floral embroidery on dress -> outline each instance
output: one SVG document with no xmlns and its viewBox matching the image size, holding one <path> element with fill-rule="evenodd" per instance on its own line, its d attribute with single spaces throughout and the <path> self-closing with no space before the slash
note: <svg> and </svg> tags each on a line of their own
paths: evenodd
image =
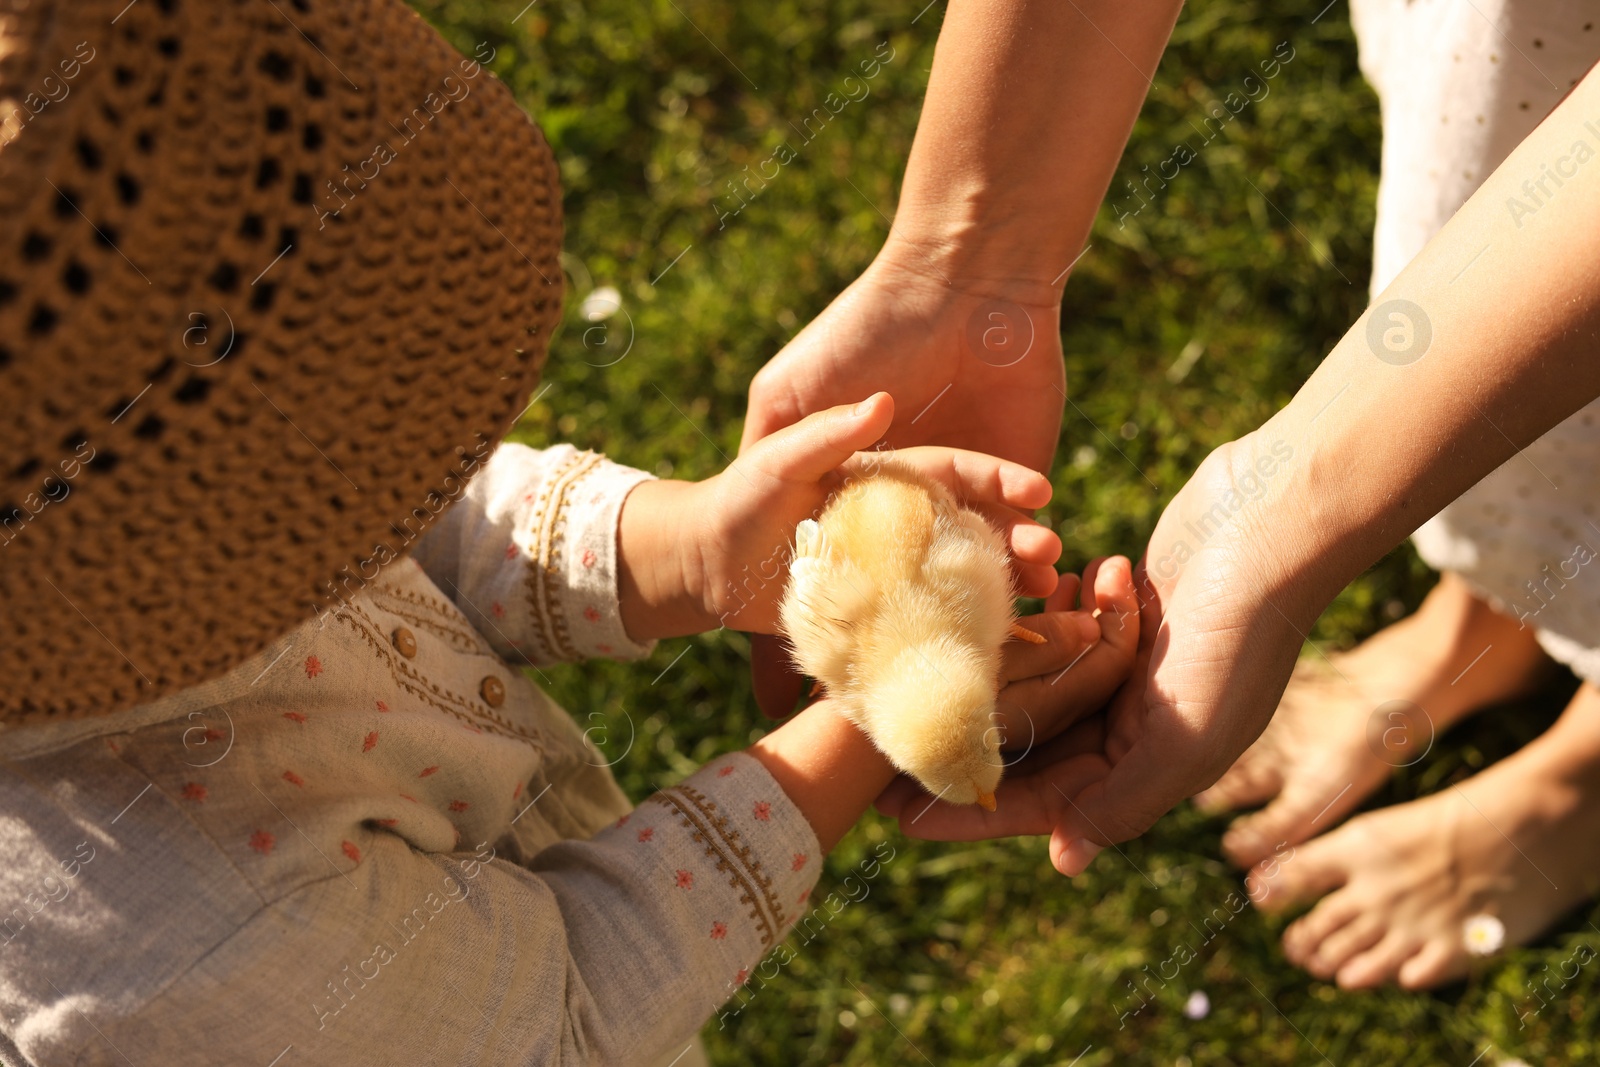
<svg viewBox="0 0 1600 1067">
<path fill-rule="evenodd" d="M 585 607 L 582 614 L 585 619 L 592 624 L 598 624 L 601 620 L 601 615 L 596 606 L 590 605 Z"/>
<path fill-rule="evenodd" d="M 808 859 L 807 855 L 803 853 L 794 853 L 791 870 L 796 872 L 800 871 L 805 865 Z"/>
<path fill-rule="evenodd" d="M 771 806 L 769 802 L 763 801 L 757 801 L 753 807 L 753 814 L 756 819 L 762 821 L 770 821 Z"/>
<path fill-rule="evenodd" d="M 440 769 L 438 765 L 434 765 L 424 768 L 418 775 L 419 778 L 426 778 L 436 773 Z"/>
<path fill-rule="evenodd" d="M 597 561 L 597 557 L 594 551 L 586 548 L 582 554 L 581 559 L 582 566 L 586 568 L 592 568 Z"/>
<path fill-rule="evenodd" d="M 576 660 L 579 656 L 568 632 L 558 588 L 561 582 L 560 563 L 568 509 L 573 501 L 570 490 L 603 463 L 603 457 L 591 452 L 575 452 L 549 473 L 540 488 L 530 519 L 530 564 L 527 575 L 526 588 L 532 623 L 539 646 L 554 660 Z"/>
<path fill-rule="evenodd" d="M 652 840 L 654 835 L 654 828 L 647 827 L 638 831 L 637 838 L 639 842 L 648 842 Z"/>
<path fill-rule="evenodd" d="M 371 731 L 365 737 L 362 748 L 362 752 L 367 752 L 376 746 L 379 738 L 379 731 Z"/>
<path fill-rule="evenodd" d="M 323 672 L 323 668 L 317 655 L 310 655 L 305 660 L 304 667 L 307 678 L 315 678 Z"/>
<path fill-rule="evenodd" d="M 376 700 L 376 710 L 381 713 L 386 713 L 390 711 L 389 706 L 382 700 Z"/>
<path fill-rule="evenodd" d="M 285 770 L 282 776 L 284 780 L 298 787 L 303 787 L 305 783 L 303 779 L 292 770 Z"/>
<path fill-rule="evenodd" d="M 734 765 L 726 765 L 719 769 L 718 773 L 718 777 L 726 777 L 734 773 L 735 769 Z"/>
<path fill-rule="evenodd" d="M 290 711 L 283 713 L 283 717 L 299 724 L 303 724 L 308 721 L 308 717 L 304 713 Z"/>
<path fill-rule="evenodd" d="M 470 804 L 465 801 L 457 799 L 450 802 L 449 806 L 449 810 L 453 812 L 464 812 L 470 808 Z"/>
<path fill-rule="evenodd" d="M 341 845 L 341 849 L 346 856 L 354 863 L 359 864 L 361 860 L 361 854 L 357 846 L 348 840 L 344 840 Z"/>
<path fill-rule="evenodd" d="M 249 847 L 263 856 L 270 855 L 275 845 L 275 837 L 272 833 L 261 830 L 256 830 L 249 839 Z"/>
<path fill-rule="evenodd" d="M 185 784 L 180 794 L 184 799 L 199 803 L 203 803 L 208 797 L 208 788 L 200 783 L 190 782 Z"/>
<path fill-rule="evenodd" d="M 689 783 L 685 782 L 651 795 L 647 802 L 659 804 L 674 812 L 707 857 L 714 860 L 718 872 L 727 875 L 740 903 L 750 907 L 749 915 L 764 947 L 771 947 L 778 933 L 787 925 L 782 906 L 774 891 L 773 880 L 764 870 L 752 847 L 743 841 L 740 831 L 731 826 L 728 817 L 718 812 L 716 803 Z"/>
<path fill-rule="evenodd" d="M 678 888 L 689 889 L 693 888 L 693 873 L 683 869 L 678 869 L 676 872 L 675 883 Z"/>
<path fill-rule="evenodd" d="M 714 940 L 720 940 L 725 939 L 727 931 L 727 925 L 720 921 L 714 921 L 712 925 L 710 936 Z"/>
</svg>

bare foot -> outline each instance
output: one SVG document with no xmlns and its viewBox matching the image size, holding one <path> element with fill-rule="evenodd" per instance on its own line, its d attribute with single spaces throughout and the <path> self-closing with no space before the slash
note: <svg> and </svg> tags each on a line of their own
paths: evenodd
<svg viewBox="0 0 1600 1067">
<path fill-rule="evenodd" d="M 1222 840 L 1224 852 L 1241 868 L 1258 864 L 1282 844 L 1296 845 L 1333 826 L 1384 782 L 1395 768 L 1420 760 L 1436 735 L 1470 713 L 1531 690 L 1549 663 L 1530 629 L 1488 607 L 1459 577 L 1447 572 L 1416 613 L 1385 629 L 1351 651 L 1326 660 L 1303 660 L 1297 667 L 1274 717 L 1262 735 L 1217 783 L 1195 799 L 1202 808 L 1215 812 L 1269 802 L 1262 811 L 1237 819 Z"/>
<path fill-rule="evenodd" d="M 1335 978 L 1342 988 L 1365 988 L 1396 980 L 1408 989 L 1431 987 L 1466 974 L 1470 955 L 1464 935 L 1469 918 L 1478 929 L 1501 927 L 1506 943 L 1524 944 L 1542 933 L 1569 909 L 1600 891 L 1600 855 L 1592 845 L 1600 836 L 1600 690 L 1586 683 L 1553 727 L 1529 745 L 1466 782 L 1413 802 L 1364 814 L 1344 826 L 1252 870 L 1248 880 L 1251 898 L 1266 910 L 1279 910 L 1329 894 L 1284 933 L 1286 957 L 1321 979 Z"/>
</svg>

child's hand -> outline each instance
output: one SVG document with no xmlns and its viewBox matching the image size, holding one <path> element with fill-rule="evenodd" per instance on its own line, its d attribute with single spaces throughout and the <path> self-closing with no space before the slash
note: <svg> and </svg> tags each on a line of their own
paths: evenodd
<svg viewBox="0 0 1600 1067">
<path fill-rule="evenodd" d="M 727 627 L 766 633 L 774 631 L 796 524 L 817 514 L 831 493 L 854 471 L 870 471 L 876 461 L 874 453 L 857 454 L 877 442 L 893 421 L 893 401 L 880 392 L 859 404 L 822 411 L 753 444 L 722 473 L 701 483 L 648 482 L 636 487 L 623 507 L 619 544 L 623 617 L 629 633 L 639 640 Z M 895 456 L 948 486 L 970 506 L 984 513 L 1003 533 L 1013 555 L 1020 589 L 1024 595 L 1047 596 L 1056 586 L 1053 564 L 1060 554 L 1060 539 L 1025 513 L 1048 503 L 1051 489 L 1047 478 L 1021 465 L 977 453 L 937 447 L 897 450 Z"/>
</svg>

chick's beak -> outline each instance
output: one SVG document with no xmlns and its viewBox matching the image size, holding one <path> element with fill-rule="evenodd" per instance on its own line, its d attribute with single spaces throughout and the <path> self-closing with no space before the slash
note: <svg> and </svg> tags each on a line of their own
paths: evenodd
<svg viewBox="0 0 1600 1067">
<path fill-rule="evenodd" d="M 978 788 L 976 803 L 987 811 L 994 812 L 997 810 L 997 801 L 994 793 L 984 791 Z"/>
</svg>

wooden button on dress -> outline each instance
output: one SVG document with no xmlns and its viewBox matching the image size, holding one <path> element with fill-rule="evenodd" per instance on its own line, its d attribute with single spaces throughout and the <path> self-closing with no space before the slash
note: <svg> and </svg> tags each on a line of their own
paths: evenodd
<svg viewBox="0 0 1600 1067">
<path fill-rule="evenodd" d="M 504 684 L 499 678 L 491 675 L 483 678 L 480 684 L 480 694 L 485 703 L 492 707 L 499 707 L 504 703 L 506 692 Z"/>
<path fill-rule="evenodd" d="M 409 659 L 415 657 L 417 650 L 417 644 L 414 634 L 407 627 L 398 627 L 393 632 L 391 636 L 392 643 L 401 655 Z"/>
</svg>

